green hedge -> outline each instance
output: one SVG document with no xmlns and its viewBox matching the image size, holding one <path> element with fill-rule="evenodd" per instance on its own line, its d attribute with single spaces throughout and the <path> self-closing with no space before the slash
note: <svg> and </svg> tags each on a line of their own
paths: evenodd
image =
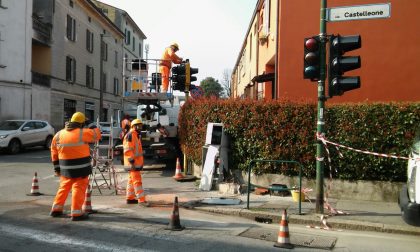
<svg viewBox="0 0 420 252">
<path fill-rule="evenodd" d="M 226 130 L 232 137 L 232 153 L 231 158 L 233 169 L 246 170 L 251 159 L 292 160 L 300 161 L 304 168 L 304 177 L 315 178 L 316 172 L 316 104 L 304 102 L 275 101 L 228 100 L 212 99 L 190 100 L 182 107 L 179 118 L 180 140 L 184 153 L 197 164 L 201 164 L 201 153 L 205 140 L 207 122 L 223 122 Z M 374 104 L 344 104 L 327 106 L 325 114 L 326 126 L 326 138 L 331 141 L 358 149 L 381 153 L 408 156 L 408 150 L 414 135 L 415 128 L 420 125 L 420 103 L 376 103 Z M 359 180 L 406 181 L 406 160 L 386 158 L 363 154 L 345 149 L 340 149 L 343 158 L 333 146 L 329 145 L 331 156 L 331 169 L 335 178 Z M 253 170 L 260 174 L 267 173 L 281 173 L 287 175 L 297 175 L 297 168 L 262 164 Z M 331 173 L 327 164 L 324 172 L 326 176 Z"/>
</svg>

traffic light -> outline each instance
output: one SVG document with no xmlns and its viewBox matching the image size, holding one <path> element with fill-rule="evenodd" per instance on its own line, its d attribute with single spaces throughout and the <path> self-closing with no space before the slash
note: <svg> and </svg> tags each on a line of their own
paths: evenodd
<svg viewBox="0 0 420 252">
<path fill-rule="evenodd" d="M 186 68 L 185 64 L 181 64 L 172 68 L 172 74 L 171 78 L 173 86 L 173 90 L 185 91 L 186 79 Z"/>
<path fill-rule="evenodd" d="M 314 37 L 305 38 L 304 41 L 304 79 L 309 79 L 312 81 L 318 81 L 320 78 L 320 44 L 321 44 L 320 40 L 318 36 L 312 36 Z"/>
<path fill-rule="evenodd" d="M 328 92 L 330 97 L 341 95 L 345 92 L 355 89 L 360 88 L 361 84 L 360 78 L 359 76 L 353 77 L 348 77 L 342 76 L 345 72 L 360 68 L 361 66 L 361 61 L 360 56 L 342 56 L 347 52 L 361 48 L 361 39 L 360 35 L 346 36 L 332 35 L 330 40 L 328 72 L 328 82 L 329 88 Z"/>
<path fill-rule="evenodd" d="M 192 75 L 199 73 L 198 72 L 198 68 L 191 68 L 190 65 L 188 58 L 185 63 L 185 67 L 186 81 L 186 90 L 184 91 L 188 91 L 191 90 L 191 82 L 196 81 L 197 79 L 197 77 Z"/>
</svg>

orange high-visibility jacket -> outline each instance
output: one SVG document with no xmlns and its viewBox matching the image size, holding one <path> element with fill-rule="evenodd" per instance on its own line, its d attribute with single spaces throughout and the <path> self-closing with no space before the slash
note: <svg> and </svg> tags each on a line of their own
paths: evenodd
<svg viewBox="0 0 420 252">
<path fill-rule="evenodd" d="M 123 144 L 124 154 L 124 168 L 132 169 L 131 168 L 133 164 L 134 166 L 134 170 L 139 171 L 143 169 L 143 165 L 144 163 L 142 145 L 140 137 L 135 129 L 133 128 L 128 132 L 124 138 Z"/>
<path fill-rule="evenodd" d="M 169 68 L 170 69 L 172 65 L 172 62 L 178 64 L 182 63 L 182 59 L 176 55 L 175 51 L 170 47 L 167 47 L 164 52 L 161 59 L 162 60 L 160 64 L 161 66 L 165 66 Z"/>
<path fill-rule="evenodd" d="M 101 134 L 99 129 L 74 128 L 72 129 L 67 128 L 57 132 L 53 139 L 51 146 L 51 156 L 55 171 L 60 172 L 62 176 L 73 178 L 88 176 L 92 171 L 89 143 L 93 143 L 101 138 Z"/>
</svg>

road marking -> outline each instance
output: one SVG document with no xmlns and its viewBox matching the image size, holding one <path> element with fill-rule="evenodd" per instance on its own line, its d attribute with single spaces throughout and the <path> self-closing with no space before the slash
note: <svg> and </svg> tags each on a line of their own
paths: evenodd
<svg viewBox="0 0 420 252">
<path fill-rule="evenodd" d="M 3 223 L 0 227 L 0 232 L 9 234 L 15 237 L 19 237 L 45 243 L 57 245 L 67 245 L 72 248 L 76 246 L 83 248 L 82 250 L 105 251 L 117 251 L 115 252 L 124 251 L 151 251 L 153 250 L 148 250 L 121 245 L 117 245 L 113 243 L 110 243 L 103 241 L 88 240 L 79 238 L 75 239 L 68 236 L 50 232 L 45 232 L 38 230 L 26 228 L 5 224 Z"/>
<path fill-rule="evenodd" d="M 43 180 L 53 178 L 56 176 L 54 175 L 50 175 L 42 178 Z M 57 178 L 58 178 L 58 177 L 57 176 Z"/>
</svg>

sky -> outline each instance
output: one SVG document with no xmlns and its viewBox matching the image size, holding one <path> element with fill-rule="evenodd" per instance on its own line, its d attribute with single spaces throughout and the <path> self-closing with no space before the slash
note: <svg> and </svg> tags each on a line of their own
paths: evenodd
<svg viewBox="0 0 420 252">
<path fill-rule="evenodd" d="M 100 0 L 100 1 L 126 11 L 147 37 L 144 43 L 149 45 L 148 59 L 160 59 L 164 49 L 174 42 L 178 43 L 180 49 L 176 54 L 184 59 L 189 59 L 191 67 L 200 69 L 196 75 L 198 80 L 195 84 L 208 77 L 212 77 L 218 80 L 222 85 L 223 71 L 227 69 L 232 70 L 236 62 L 253 14 L 257 0 Z"/>
</svg>

